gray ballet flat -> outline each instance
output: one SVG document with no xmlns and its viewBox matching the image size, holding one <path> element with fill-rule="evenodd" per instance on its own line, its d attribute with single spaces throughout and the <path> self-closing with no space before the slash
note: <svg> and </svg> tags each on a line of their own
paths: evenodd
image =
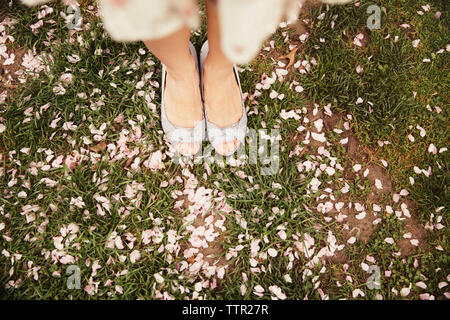
<svg viewBox="0 0 450 320">
<path fill-rule="evenodd" d="M 196 124 L 194 128 L 188 128 L 180 127 L 176 126 L 169 121 L 166 114 L 165 107 L 164 97 L 166 82 L 166 76 L 167 72 L 164 64 L 162 64 L 162 71 L 161 94 L 161 119 L 162 127 L 170 144 L 176 149 L 177 144 L 181 142 L 190 143 L 197 143 L 201 147 L 202 142 L 205 138 L 205 123 L 204 119 L 200 121 Z M 189 49 L 195 60 L 196 65 L 196 69 L 199 70 L 198 63 L 198 59 L 197 54 L 195 48 L 192 43 L 189 43 Z M 194 155 L 189 153 L 187 154 L 180 153 L 185 156 L 189 156 Z"/>
<path fill-rule="evenodd" d="M 230 141 L 237 140 L 241 143 L 236 149 L 226 154 L 222 154 L 225 156 L 228 156 L 234 153 L 238 149 L 241 144 L 244 145 L 247 128 L 247 118 L 240 81 L 236 65 L 234 65 L 233 68 L 234 72 L 239 88 L 241 96 L 242 104 L 242 116 L 240 120 L 236 123 L 230 126 L 225 128 L 221 128 L 212 123 L 208 121 L 207 115 L 204 108 L 204 114 L 206 125 L 207 138 L 211 142 L 212 146 L 216 149 L 219 144 Z M 204 62 L 208 55 L 209 49 L 208 40 L 203 45 L 201 49 L 200 56 L 200 69 L 201 83 L 203 80 L 203 70 Z M 201 85 L 202 95 L 203 98 L 203 85 Z"/>
</svg>

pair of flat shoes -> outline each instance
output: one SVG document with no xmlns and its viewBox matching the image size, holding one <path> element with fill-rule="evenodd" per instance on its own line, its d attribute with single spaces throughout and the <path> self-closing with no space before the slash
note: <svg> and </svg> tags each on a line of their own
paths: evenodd
<svg viewBox="0 0 450 320">
<path fill-rule="evenodd" d="M 162 64 L 161 105 L 161 120 L 163 129 L 170 144 L 175 147 L 180 143 L 197 144 L 198 146 L 197 150 L 200 150 L 201 145 L 204 140 L 209 140 L 211 144 L 218 153 L 224 156 L 228 156 L 234 153 L 244 141 L 246 133 L 247 123 L 247 118 L 243 101 L 243 96 L 239 77 L 236 65 L 233 66 L 234 73 L 239 87 L 242 104 L 242 116 L 239 121 L 232 125 L 224 128 L 219 127 L 208 120 L 205 110 L 204 103 L 202 103 L 202 107 L 204 119 L 200 121 L 192 128 L 179 127 L 171 123 L 168 119 L 165 110 L 164 96 L 166 83 L 166 76 L 167 72 L 164 64 Z M 200 84 L 200 89 L 203 97 L 203 89 L 201 76 L 203 73 L 203 65 L 209 51 L 208 41 L 206 41 L 201 48 L 200 57 L 200 70 L 199 67 L 197 54 L 195 48 L 192 43 L 188 43 L 190 52 L 195 59 L 197 71 L 199 69 Z M 220 147 L 223 143 L 236 141 L 235 140 L 239 141 L 235 148 L 224 154 Z M 194 154 L 176 149 L 179 152 L 184 156 L 190 156 Z"/>
</svg>

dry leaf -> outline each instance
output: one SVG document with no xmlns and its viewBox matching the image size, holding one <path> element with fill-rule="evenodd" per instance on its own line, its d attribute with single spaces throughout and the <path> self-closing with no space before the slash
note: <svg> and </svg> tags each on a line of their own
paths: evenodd
<svg viewBox="0 0 450 320">
<path fill-rule="evenodd" d="M 298 47 L 295 47 L 295 48 L 291 50 L 289 54 L 280 56 L 278 59 L 280 60 L 283 59 L 289 59 L 289 62 L 287 66 L 286 65 L 286 70 L 290 68 L 294 63 L 295 58 L 294 58 L 296 51 L 297 53 Z"/>
<path fill-rule="evenodd" d="M 134 159 L 134 157 L 131 157 L 130 159 L 129 157 L 124 166 L 124 168 L 128 168 L 126 167 L 130 166 Z"/>
<path fill-rule="evenodd" d="M 90 150 L 97 153 L 100 152 L 104 151 L 105 150 L 107 145 L 106 146 L 106 142 L 103 141 L 94 146 L 90 147 Z"/>
</svg>

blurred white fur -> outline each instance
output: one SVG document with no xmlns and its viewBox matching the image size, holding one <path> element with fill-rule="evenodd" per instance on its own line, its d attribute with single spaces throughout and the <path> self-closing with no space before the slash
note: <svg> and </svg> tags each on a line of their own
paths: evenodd
<svg viewBox="0 0 450 320">
<path fill-rule="evenodd" d="M 288 23 L 296 21 L 304 0 L 217 0 L 217 5 L 221 29 L 223 51 L 228 58 L 235 63 L 244 64 L 250 62 L 257 54 L 263 41 L 274 32 L 284 17 Z M 196 0 L 99 0 L 99 10 L 106 30 L 115 41 L 125 42 L 161 38 L 169 35 L 185 25 L 195 30 L 201 24 Z M 28 6 L 42 4 L 49 0 L 20 0 Z M 344 4 L 354 0 L 319 0 L 328 4 Z"/>
</svg>

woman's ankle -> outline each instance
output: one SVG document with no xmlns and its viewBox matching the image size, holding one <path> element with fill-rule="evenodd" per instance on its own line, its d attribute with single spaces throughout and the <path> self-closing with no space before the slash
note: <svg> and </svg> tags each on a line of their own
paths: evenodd
<svg viewBox="0 0 450 320">
<path fill-rule="evenodd" d="M 222 78 L 222 79 L 230 76 L 230 75 L 233 71 L 234 64 L 233 64 L 227 60 L 222 59 L 220 58 L 216 58 L 213 56 L 208 56 L 205 60 L 203 68 L 205 74 L 210 75 L 214 75 L 214 78 Z"/>
<path fill-rule="evenodd" d="M 168 74 L 173 80 L 177 82 L 182 81 L 188 81 L 190 82 L 198 80 L 198 70 L 196 66 L 196 62 L 194 57 L 190 55 L 190 56 L 182 59 L 178 62 L 171 65 L 166 65 L 166 70 Z"/>
</svg>

